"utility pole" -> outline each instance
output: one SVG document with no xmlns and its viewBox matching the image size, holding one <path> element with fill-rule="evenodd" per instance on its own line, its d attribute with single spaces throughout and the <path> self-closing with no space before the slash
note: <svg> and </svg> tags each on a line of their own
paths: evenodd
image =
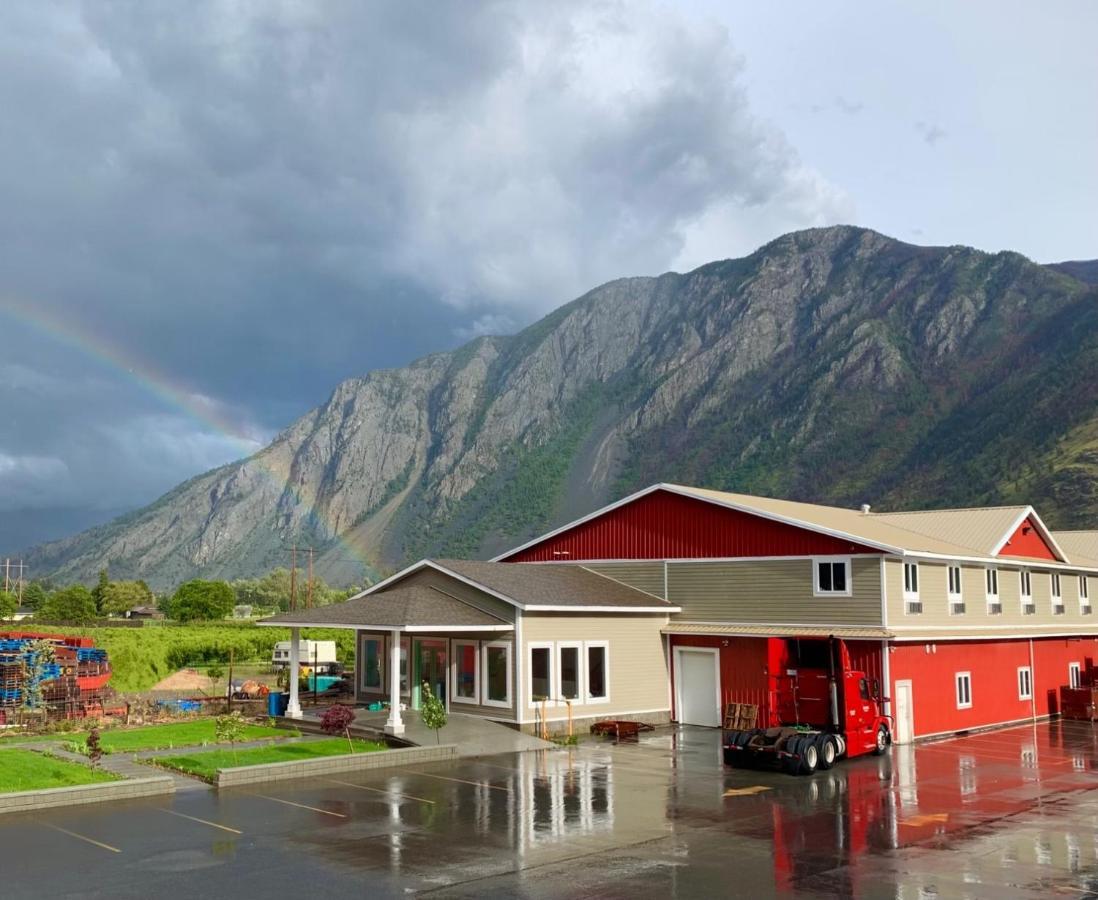
<svg viewBox="0 0 1098 900">
<path fill-rule="evenodd" d="M 313 604 L 313 597 L 314 581 L 313 572 L 314 548 L 310 547 L 308 559 L 308 579 L 306 599 L 306 608 L 311 608 Z"/>
<path fill-rule="evenodd" d="M 4 590 L 6 594 L 9 590 L 10 559 L 5 557 Z"/>
<path fill-rule="evenodd" d="M 296 562 L 297 546 L 295 541 L 292 547 L 292 559 L 290 585 L 290 610 L 296 610 Z"/>
</svg>

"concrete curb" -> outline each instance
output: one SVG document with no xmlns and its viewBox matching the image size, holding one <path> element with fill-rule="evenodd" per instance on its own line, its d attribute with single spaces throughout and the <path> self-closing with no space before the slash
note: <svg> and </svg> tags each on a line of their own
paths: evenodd
<svg viewBox="0 0 1098 900">
<path fill-rule="evenodd" d="M 456 745 L 443 745 L 432 747 L 412 747 L 317 758 L 221 769 L 216 782 L 219 789 L 268 782 L 347 773 L 454 759 L 457 751 Z"/>
<path fill-rule="evenodd" d="M 0 814 L 132 799 L 174 793 L 176 784 L 172 778 L 165 776 L 155 776 L 150 778 L 128 779 L 112 782 L 29 791 L 0 795 Z"/>
</svg>

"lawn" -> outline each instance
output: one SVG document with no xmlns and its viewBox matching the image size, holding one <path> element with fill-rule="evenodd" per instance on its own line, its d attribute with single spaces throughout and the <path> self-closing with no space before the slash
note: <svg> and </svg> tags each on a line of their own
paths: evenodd
<svg viewBox="0 0 1098 900">
<path fill-rule="evenodd" d="M 215 722 L 211 719 L 207 719 L 120 730 L 105 730 L 100 732 L 100 745 L 105 752 L 129 752 L 170 749 L 216 743 Z M 248 724 L 242 727 L 241 741 L 251 741 L 265 739 L 282 739 L 296 736 L 300 733 L 295 730 Z M 87 734 L 82 733 L 68 736 L 74 743 L 83 744 L 86 740 Z"/>
<path fill-rule="evenodd" d="M 106 782 L 119 780 L 117 776 L 76 763 L 52 758 L 33 751 L 13 749 L 0 751 L 0 793 L 4 793 Z"/>
<path fill-rule="evenodd" d="M 280 762 L 297 761 L 330 756 L 345 755 L 351 752 L 347 741 L 344 737 L 237 750 L 221 749 L 181 756 L 153 758 L 150 762 L 163 767 L 194 775 L 209 781 L 214 781 L 220 769 Z M 354 752 L 375 752 L 387 749 L 386 744 L 354 740 Z"/>
</svg>

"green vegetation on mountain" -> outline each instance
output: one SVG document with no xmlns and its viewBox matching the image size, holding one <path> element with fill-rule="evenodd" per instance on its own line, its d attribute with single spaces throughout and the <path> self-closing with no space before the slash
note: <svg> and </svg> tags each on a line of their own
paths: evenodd
<svg viewBox="0 0 1098 900">
<path fill-rule="evenodd" d="M 360 583 L 423 554 L 489 555 L 655 481 L 672 481 L 878 509 L 1031 501 L 1054 527 L 1092 527 L 1098 514 L 1098 349 L 1098 294 L 1087 262 L 1042 267 L 1015 253 L 912 246 L 860 228 L 832 227 L 785 235 L 745 258 L 714 263 L 685 274 L 623 279 L 599 287 L 512 337 L 482 337 L 457 350 L 349 381 L 254 457 L 192 479 L 143 511 L 27 554 L 34 571 L 91 581 L 99 569 L 161 589 L 191 578 L 249 578 L 285 563 L 288 542 L 319 547 L 317 571 L 336 584 Z"/>
</svg>

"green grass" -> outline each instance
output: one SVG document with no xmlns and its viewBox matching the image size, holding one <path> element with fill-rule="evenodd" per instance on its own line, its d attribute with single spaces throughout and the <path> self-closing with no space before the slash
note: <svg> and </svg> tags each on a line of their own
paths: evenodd
<svg viewBox="0 0 1098 900">
<path fill-rule="evenodd" d="M 32 751 L 14 749 L 0 751 L 0 793 L 5 793 L 116 781 L 118 777 L 109 773 L 92 769 L 80 764 L 52 758 Z"/>
<path fill-rule="evenodd" d="M 100 745 L 103 750 L 110 753 L 170 749 L 216 743 L 215 721 L 208 719 L 120 730 L 106 730 L 100 732 Z M 299 731 L 247 724 L 243 728 L 241 741 L 251 741 L 265 739 L 279 739 L 297 736 Z M 78 745 L 83 745 L 87 737 L 86 733 L 65 736 Z"/>
<path fill-rule="evenodd" d="M 181 756 L 155 758 L 149 761 L 156 765 L 196 776 L 208 781 L 214 781 L 220 769 L 343 755 L 351 753 L 348 742 L 344 737 L 239 750 L 221 749 Z M 354 753 L 386 751 L 386 745 L 380 743 L 354 740 Z"/>
</svg>

